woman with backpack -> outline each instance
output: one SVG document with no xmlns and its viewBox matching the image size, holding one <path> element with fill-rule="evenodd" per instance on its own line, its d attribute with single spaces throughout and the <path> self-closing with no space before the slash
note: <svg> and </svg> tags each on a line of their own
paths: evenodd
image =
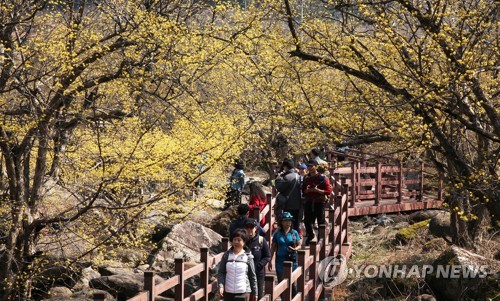
<svg viewBox="0 0 500 301">
<path fill-rule="evenodd" d="M 256 301 L 258 296 L 257 279 L 252 252 L 245 245 L 248 240 L 247 232 L 243 229 L 236 229 L 233 234 L 232 247 L 223 254 L 220 264 L 217 279 L 218 280 L 219 294 L 223 299 L 225 301 L 241 300 L 242 296 L 246 301 Z M 250 300 L 250 292 L 253 298 L 254 299 Z"/>
<path fill-rule="evenodd" d="M 281 228 L 276 231 L 273 235 L 271 249 L 271 260 L 268 265 L 269 272 L 272 270 L 272 258 L 276 252 L 275 266 L 278 279 L 278 283 L 282 281 L 284 277 L 284 262 L 289 261 L 293 262 L 293 270 L 297 269 L 297 252 L 301 247 L 302 239 L 299 234 L 292 226 L 293 216 L 288 212 L 283 212 L 281 219 Z M 297 291 L 296 284 L 294 284 L 292 288 L 292 297 L 296 295 Z"/>
</svg>

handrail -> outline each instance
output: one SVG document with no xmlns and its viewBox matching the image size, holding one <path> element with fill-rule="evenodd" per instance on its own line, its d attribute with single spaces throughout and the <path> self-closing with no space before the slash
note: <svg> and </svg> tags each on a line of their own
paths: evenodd
<svg viewBox="0 0 500 301">
<path fill-rule="evenodd" d="M 283 281 L 274 286 L 274 276 L 266 276 L 265 296 L 259 301 L 273 301 L 281 295 L 285 297 L 282 301 L 304 301 L 306 295 L 310 295 L 308 301 L 317 301 L 324 293 L 323 286 L 317 281 L 320 266 L 317 262 L 328 256 L 337 255 L 334 250 L 342 250 L 329 244 L 339 241 L 347 241 L 347 237 L 336 237 L 348 232 L 341 232 L 335 235 L 335 226 L 323 224 L 319 226 L 318 242 L 311 242 L 309 256 L 304 249 L 298 251 L 298 268 L 292 272 L 292 262 L 285 262 L 285 277 Z M 209 282 L 210 278 L 210 269 L 221 261 L 223 253 L 229 249 L 229 238 L 222 238 L 222 253 L 211 256 L 207 247 L 200 248 L 200 263 L 184 271 L 184 260 L 180 258 L 175 258 L 175 275 L 157 284 L 154 280 L 155 276 L 153 272 L 145 272 L 145 280 L 144 291 L 127 300 L 129 301 L 150 301 L 162 293 L 170 289 L 175 289 L 175 301 L 187 301 L 208 300 L 208 294 L 217 288 L 216 281 Z M 200 289 L 188 296 L 184 296 L 184 281 L 196 275 L 200 275 Z M 328 209 L 329 223 L 342 219 L 343 224 L 347 226 L 347 214 L 341 214 L 341 204 L 333 197 L 337 209 Z M 274 222 L 274 218 L 271 214 L 271 210 L 269 209 L 261 214 L 254 212 L 254 216 L 258 216 L 259 220 L 266 215 L 266 226 L 271 229 L 270 225 Z M 94 300 L 105 301 L 105 295 L 97 292 L 94 296 Z M 298 288 L 298 293 L 293 299 L 291 287 L 296 283 Z M 268 208 L 272 208 L 275 199 L 268 195 Z M 269 241 L 271 236 L 268 230 Z M 342 197 L 345 203 L 346 197 Z M 309 275 L 308 280 L 305 275 Z"/>
</svg>

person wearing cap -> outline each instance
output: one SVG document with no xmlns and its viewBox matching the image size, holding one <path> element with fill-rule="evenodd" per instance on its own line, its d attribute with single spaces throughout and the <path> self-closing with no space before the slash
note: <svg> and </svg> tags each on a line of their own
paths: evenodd
<svg viewBox="0 0 500 301">
<path fill-rule="evenodd" d="M 229 238 L 231 242 L 232 240 L 234 231 L 238 229 L 243 229 L 245 225 L 246 220 L 248 217 L 249 212 L 250 208 L 248 204 L 239 204 L 237 208 L 237 213 L 238 215 L 236 219 L 230 224 L 229 229 Z M 259 224 L 258 228 L 258 232 L 260 236 L 265 236 L 266 232 Z"/>
<path fill-rule="evenodd" d="M 279 283 L 284 279 L 284 261 L 293 261 L 293 270 L 297 269 L 297 252 L 300 248 L 301 244 L 301 238 L 296 230 L 292 228 L 292 222 L 294 219 L 292 215 L 288 212 L 283 212 L 281 220 L 281 227 L 273 235 L 271 247 L 271 260 L 268 265 L 269 272 L 273 269 L 272 258 L 275 253 L 276 254 L 275 261 L 275 268 Z M 291 290 L 294 297 L 297 293 L 297 289 L 295 283 Z"/>
<path fill-rule="evenodd" d="M 264 296 L 265 272 L 265 267 L 267 263 L 271 260 L 271 256 L 269 244 L 265 238 L 257 234 L 259 225 L 255 219 L 251 218 L 247 218 L 245 224 L 245 230 L 249 237 L 246 244 L 250 250 L 253 256 L 254 263 L 257 279 L 258 301 Z"/>
<path fill-rule="evenodd" d="M 332 192 L 332 186 L 330 185 L 329 178 L 317 171 L 318 162 L 312 159 L 307 162 L 308 174 L 306 175 L 302 184 L 302 191 L 305 199 L 304 210 L 304 221 L 306 229 L 307 238 L 305 244 L 308 245 L 315 237 L 313 226 L 316 219 L 318 225 L 325 224 L 325 217 L 324 213 L 325 209 L 325 205 L 328 201 L 329 197 Z"/>
<path fill-rule="evenodd" d="M 300 180 L 300 176 L 295 172 L 293 160 L 289 159 L 285 159 L 282 164 L 283 171 L 279 177 L 275 180 L 275 187 L 278 192 L 286 197 L 286 201 L 284 205 L 281 209 L 290 213 L 294 218 L 292 226 L 296 230 L 300 233 L 300 221 L 301 223 L 300 213 L 302 206 L 301 191 Z"/>
</svg>

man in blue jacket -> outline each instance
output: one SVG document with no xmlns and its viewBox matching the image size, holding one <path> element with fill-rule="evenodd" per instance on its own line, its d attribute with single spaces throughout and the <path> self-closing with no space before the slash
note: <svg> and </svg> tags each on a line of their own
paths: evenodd
<svg viewBox="0 0 500 301">
<path fill-rule="evenodd" d="M 257 278 L 258 294 L 258 301 L 264 296 L 265 272 L 265 267 L 267 263 L 271 260 L 271 256 L 269 244 L 265 238 L 257 234 L 258 230 L 259 224 L 255 219 L 251 218 L 247 218 L 245 224 L 245 229 L 247 233 L 249 238 L 245 245 L 250 249 L 253 256 L 255 270 Z"/>
</svg>

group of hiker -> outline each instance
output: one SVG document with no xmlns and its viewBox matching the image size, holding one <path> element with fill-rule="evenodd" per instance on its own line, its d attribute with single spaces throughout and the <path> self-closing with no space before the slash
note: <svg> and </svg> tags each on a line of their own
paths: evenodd
<svg viewBox="0 0 500 301">
<path fill-rule="evenodd" d="M 326 170 L 324 166 L 326 162 L 319 158 L 319 153 L 318 149 L 312 149 L 310 159 L 295 166 L 293 160 L 289 159 L 283 160 L 274 183 L 278 193 L 276 198 L 275 215 L 278 223 L 269 231 L 273 231 L 271 247 L 264 237 L 265 233 L 261 226 L 265 226 L 265 221 L 259 221 L 247 217 L 250 210 L 257 207 L 261 211 L 267 204 L 265 194 L 260 183 L 254 182 L 250 184 L 250 195 L 248 203 L 238 205 L 238 217 L 229 227 L 230 240 L 233 245 L 222 257 L 218 274 L 219 295 L 226 301 L 243 298 L 252 301 L 263 298 L 264 292 L 264 277 L 266 264 L 271 272 L 274 266 L 279 282 L 284 279 L 284 261 L 292 261 L 294 270 L 297 266 L 297 251 L 301 248 L 303 236 L 301 229 L 302 220 L 305 225 L 307 238 L 304 244 L 308 246 L 315 237 L 313 226 L 315 222 L 319 225 L 325 223 L 324 211 L 332 190 L 328 177 L 324 174 Z M 237 163 L 231 177 L 231 187 L 228 198 L 238 194 L 232 190 L 239 190 L 239 198 L 244 184 L 244 165 Z M 298 292 L 295 284 L 292 288 L 293 297 Z M 275 263 L 273 267 L 272 258 L 275 257 Z M 235 201 L 242 203 L 240 199 Z M 229 204 L 235 204 L 232 200 Z"/>
<path fill-rule="evenodd" d="M 254 301 L 264 296 L 264 278 L 266 273 L 265 269 L 266 264 L 270 272 L 273 268 L 272 258 L 275 257 L 274 267 L 279 281 L 284 279 L 284 261 L 292 261 L 294 270 L 297 266 L 297 252 L 301 246 L 302 238 L 296 230 L 292 228 L 292 222 L 294 218 L 289 212 L 285 212 L 281 215 L 280 224 L 273 234 L 271 247 L 265 237 L 266 233 L 256 220 L 247 216 L 251 208 L 246 204 L 240 204 L 237 209 L 238 217 L 229 225 L 230 240 L 233 246 L 223 254 L 218 273 L 218 280 L 219 294 L 225 301 L 234 300 L 243 298 L 248 301 Z M 298 291 L 294 285 L 291 292 L 295 295 Z"/>
</svg>

